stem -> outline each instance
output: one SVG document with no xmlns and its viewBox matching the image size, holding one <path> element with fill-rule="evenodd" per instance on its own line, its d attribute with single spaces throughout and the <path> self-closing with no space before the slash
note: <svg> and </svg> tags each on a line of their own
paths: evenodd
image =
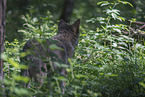
<svg viewBox="0 0 145 97">
<path fill-rule="evenodd" d="M 57 86 L 59 91 L 59 93 L 61 93 L 61 89 L 59 83 L 57 79 L 55 79 L 56 81 Z"/>
</svg>

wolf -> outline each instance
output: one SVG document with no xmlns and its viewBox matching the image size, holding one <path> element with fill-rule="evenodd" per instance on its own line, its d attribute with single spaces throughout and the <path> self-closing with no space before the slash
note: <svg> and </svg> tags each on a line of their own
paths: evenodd
<svg viewBox="0 0 145 97">
<path fill-rule="evenodd" d="M 73 55 L 75 48 L 76 47 L 78 43 L 79 31 L 80 20 L 79 19 L 71 25 L 68 25 L 65 21 L 61 19 L 58 24 L 58 31 L 56 35 L 49 39 L 41 39 L 43 40 L 37 39 L 32 39 L 28 40 L 24 46 L 22 51 L 26 53 L 26 56 L 20 59 L 24 64 L 28 65 L 28 69 L 26 70 L 21 70 L 21 75 L 23 76 L 27 76 L 34 80 L 36 82 L 38 82 L 43 83 L 45 78 L 49 78 L 51 76 L 56 72 L 65 77 L 67 77 L 67 72 L 65 67 L 61 66 L 61 64 L 65 64 L 69 67 L 69 63 L 68 58 L 71 58 Z M 64 92 L 65 83 L 64 81 L 60 84 L 63 91 Z"/>
</svg>

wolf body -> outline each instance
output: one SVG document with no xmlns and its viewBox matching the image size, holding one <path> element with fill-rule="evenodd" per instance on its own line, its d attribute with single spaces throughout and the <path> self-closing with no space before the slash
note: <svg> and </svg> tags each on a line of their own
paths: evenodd
<svg viewBox="0 0 145 97">
<path fill-rule="evenodd" d="M 21 73 L 23 76 L 27 76 L 35 80 L 33 81 L 42 83 L 44 80 L 44 78 L 47 78 L 53 74 L 53 72 L 57 72 L 66 77 L 67 75 L 66 69 L 63 67 L 57 65 L 57 63 L 61 64 L 65 64 L 69 66 L 68 58 L 71 58 L 73 55 L 75 48 L 75 47 L 78 43 L 79 31 L 80 20 L 78 20 L 74 23 L 72 25 L 68 25 L 64 20 L 60 20 L 59 24 L 58 25 L 58 32 L 56 35 L 49 39 L 42 40 L 32 39 L 27 42 L 26 43 L 23 48 L 23 52 L 27 52 L 31 53 L 27 55 L 23 58 L 20 60 L 23 62 L 27 65 L 29 65 L 28 69 L 26 70 L 22 70 Z M 61 88 L 65 87 L 64 86 L 64 82 L 61 83 Z M 51 46 L 53 46 L 58 47 L 53 49 L 52 49 Z"/>
</svg>

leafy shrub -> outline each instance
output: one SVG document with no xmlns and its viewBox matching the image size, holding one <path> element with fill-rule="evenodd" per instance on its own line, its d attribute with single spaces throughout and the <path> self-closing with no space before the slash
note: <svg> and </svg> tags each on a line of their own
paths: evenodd
<svg viewBox="0 0 145 97">
<path fill-rule="evenodd" d="M 104 10 L 107 16 L 108 17 L 102 17 L 92 18 L 86 22 L 99 22 L 101 27 L 96 27 L 96 30 L 92 30 L 88 29 L 86 25 L 82 25 L 81 28 L 79 43 L 75 51 L 74 58 L 69 60 L 70 64 L 71 64 L 70 68 L 67 68 L 68 74 L 67 78 L 55 77 L 55 81 L 50 82 L 54 91 L 50 92 L 46 86 L 48 81 L 46 80 L 42 88 L 40 89 L 36 87 L 32 84 L 30 88 L 26 88 L 22 87 L 21 81 L 29 82 L 29 78 L 21 76 L 19 76 L 20 70 L 28 68 L 24 65 L 20 65 L 20 58 L 26 54 L 18 52 L 22 49 L 24 44 L 28 39 L 33 38 L 43 39 L 48 38 L 54 35 L 57 30 L 57 26 L 51 20 L 51 16 L 48 11 L 48 17 L 39 19 L 37 18 L 32 18 L 28 15 L 23 17 L 26 23 L 24 25 L 25 29 L 19 31 L 24 33 L 25 37 L 24 42 L 20 44 L 16 39 L 13 43 L 5 42 L 5 53 L 3 57 L 5 61 L 4 65 L 5 78 L 4 82 L 5 86 L 5 90 L 8 96 L 25 96 L 28 94 L 27 96 L 58 96 L 77 96 L 75 97 L 83 96 L 87 96 L 94 97 L 98 96 L 107 97 L 136 97 L 145 96 L 145 75 L 144 71 L 145 67 L 145 59 L 144 61 L 145 56 L 144 51 L 145 53 L 145 48 L 142 44 L 136 43 L 134 39 L 130 37 L 126 36 L 122 34 L 122 30 L 127 29 L 130 27 L 121 23 L 126 20 L 122 16 L 121 18 L 119 9 L 115 9 L 116 5 L 120 4 L 120 3 L 132 5 L 126 1 L 122 1 L 118 0 L 117 2 L 111 3 L 107 1 L 97 3 L 102 6 L 107 6 L 105 7 L 109 9 Z M 66 80 L 65 94 L 61 94 L 60 89 L 56 82 L 60 80 Z"/>
<path fill-rule="evenodd" d="M 120 11 L 117 9 L 115 9 L 115 6 L 121 3 L 126 4 L 133 5 L 125 1 L 121 1 L 119 0 L 113 3 L 110 3 L 107 1 L 97 3 L 102 5 L 100 6 L 109 6 L 109 9 L 104 10 L 107 16 L 106 18 L 102 17 L 93 18 L 89 20 L 87 20 L 87 22 L 91 22 L 93 23 L 99 21 L 99 24 L 100 22 L 102 28 L 97 28 L 96 31 L 89 30 L 87 31 L 83 31 L 82 36 L 84 36 L 82 40 L 81 40 L 76 53 L 77 61 L 76 70 L 78 74 L 83 74 L 84 77 L 83 82 L 88 84 L 84 85 L 84 89 L 85 93 L 89 94 L 90 93 L 92 94 L 99 93 L 104 97 L 132 97 L 143 96 L 145 95 L 144 88 L 144 63 L 145 65 L 143 58 L 145 57 L 143 53 L 145 49 L 143 45 L 137 43 L 136 44 L 134 39 L 130 37 L 123 35 L 122 30 L 127 29 L 128 29 L 128 26 L 120 23 L 118 24 L 114 24 L 115 21 L 119 20 L 120 22 L 125 21 L 125 18 L 121 17 L 119 13 Z M 86 91 L 91 91 L 91 92 L 86 93 L 88 92 Z"/>
</svg>

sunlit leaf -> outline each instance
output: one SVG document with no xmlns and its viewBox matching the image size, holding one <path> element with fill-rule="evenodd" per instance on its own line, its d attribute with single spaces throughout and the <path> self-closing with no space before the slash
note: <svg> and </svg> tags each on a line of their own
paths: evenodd
<svg viewBox="0 0 145 97">
<path fill-rule="evenodd" d="M 29 77 L 25 77 L 17 75 L 15 75 L 14 73 L 13 78 L 18 81 L 22 81 L 26 83 L 28 83 L 30 79 Z"/>
<path fill-rule="evenodd" d="M 99 5 L 103 3 L 104 4 L 108 4 L 108 1 L 100 1 L 102 2 L 98 2 L 97 5 Z"/>
<path fill-rule="evenodd" d="M 99 73 L 100 75 L 104 75 L 104 73 Z"/>
<path fill-rule="evenodd" d="M 66 64 L 61 64 L 61 67 L 68 68 L 66 67 L 70 67 Z"/>
<path fill-rule="evenodd" d="M 125 18 L 118 16 L 117 19 L 121 21 L 125 21 Z"/>
<path fill-rule="evenodd" d="M 1 58 L 5 60 L 6 62 L 8 60 L 8 56 L 6 54 L 2 53 L 1 56 Z"/>
<path fill-rule="evenodd" d="M 121 34 L 121 30 L 116 28 L 113 28 L 113 30 L 119 33 L 120 34 Z"/>
<path fill-rule="evenodd" d="M 26 57 L 24 56 L 28 55 L 32 53 L 29 51 L 25 52 L 21 52 L 20 54 L 20 57 Z"/>
<path fill-rule="evenodd" d="M 105 6 L 111 4 L 109 3 L 105 3 L 101 4 L 101 6 Z"/>
<path fill-rule="evenodd" d="M 139 86 L 140 85 L 145 88 L 145 83 L 141 82 L 139 82 Z"/>
<path fill-rule="evenodd" d="M 63 81 L 67 81 L 67 80 L 64 76 L 60 76 L 56 78 L 60 79 L 59 80 Z"/>
<path fill-rule="evenodd" d="M 74 76 L 78 77 L 76 78 L 86 77 L 86 75 L 78 74 Z"/>
<path fill-rule="evenodd" d="M 120 11 L 116 9 L 113 9 L 112 12 L 117 13 L 115 14 L 120 15 L 119 13 Z"/>
<path fill-rule="evenodd" d="M 52 44 L 48 46 L 50 47 L 49 48 L 52 50 L 57 50 L 55 49 L 61 50 L 65 50 L 63 49 L 62 48 L 57 46 L 56 44 Z"/>
<path fill-rule="evenodd" d="M 10 59 L 7 61 L 15 67 L 15 68 L 19 68 L 19 63 L 16 62 L 11 59 Z"/>
<path fill-rule="evenodd" d="M 23 24 L 34 30 L 38 29 L 33 26 L 33 25 L 26 23 L 27 24 Z"/>
<path fill-rule="evenodd" d="M 112 47 L 113 45 L 113 47 L 117 47 L 117 43 L 113 43 Z"/>
<path fill-rule="evenodd" d="M 20 64 L 19 67 L 21 69 L 28 69 L 28 65 L 24 65 Z"/>
<path fill-rule="evenodd" d="M 29 94 L 28 90 L 27 90 L 23 88 L 14 88 L 14 92 L 19 95 L 28 95 Z"/>
<path fill-rule="evenodd" d="M 58 76 L 60 77 L 53 77 L 55 80 L 66 81 L 68 80 L 63 76 Z"/>
<path fill-rule="evenodd" d="M 117 15 L 115 13 L 111 13 L 111 15 L 114 19 L 115 21 L 117 17 Z"/>
<path fill-rule="evenodd" d="M 105 75 L 108 77 L 111 77 L 109 76 L 114 77 L 119 76 L 116 74 L 109 73 Z"/>
</svg>

